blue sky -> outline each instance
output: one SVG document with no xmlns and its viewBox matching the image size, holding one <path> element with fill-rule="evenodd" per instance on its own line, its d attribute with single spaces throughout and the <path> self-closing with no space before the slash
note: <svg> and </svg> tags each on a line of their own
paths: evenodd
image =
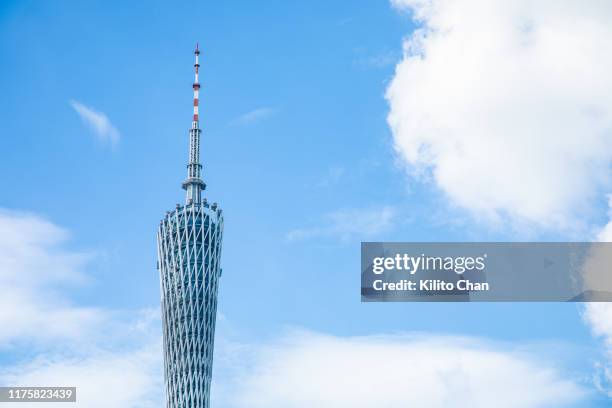
<svg viewBox="0 0 612 408">
<path fill-rule="evenodd" d="M 551 360 L 565 367 L 563 372 L 592 391 L 589 377 L 602 348 L 583 321 L 580 307 L 572 304 L 361 304 L 359 293 L 359 249 L 361 240 L 410 241 L 438 241 L 538 239 L 559 240 L 576 238 L 574 231 L 545 227 L 519 233 L 511 216 L 493 224 L 473 216 L 471 208 L 429 177 L 414 178 L 415 168 L 393 149 L 395 137 L 387 122 L 390 106 L 384 95 L 402 58 L 403 42 L 417 26 L 410 16 L 385 2 L 233 2 L 231 6 L 209 2 L 143 2 L 139 4 L 107 1 L 68 2 L 5 1 L 0 8 L 0 119 L 2 124 L 0 208 L 31 213 L 70 232 L 64 251 L 88 254 L 86 283 L 64 287 L 61 296 L 73 305 L 133 313 L 159 309 L 159 282 L 156 268 L 155 231 L 164 212 L 185 199 L 179 185 L 185 176 L 191 110 L 194 44 L 199 40 L 202 53 L 200 111 L 203 130 L 202 155 L 207 199 L 221 203 L 226 221 L 219 309 L 222 316 L 218 333 L 228 341 L 266 343 L 294 328 L 345 338 L 410 332 L 482 338 L 503 344 L 557 344 L 563 351 L 551 351 Z M 121 135 L 114 146 L 96 135 L 73 108 L 71 100 L 104 114 Z M 26 361 L 32 354 L 18 337 L 0 351 L 0 365 Z M 585 217 L 588 229 L 605 223 L 605 197 L 599 197 Z M 594 407 L 607 402 L 603 396 L 594 392 L 585 400 Z"/>
</svg>

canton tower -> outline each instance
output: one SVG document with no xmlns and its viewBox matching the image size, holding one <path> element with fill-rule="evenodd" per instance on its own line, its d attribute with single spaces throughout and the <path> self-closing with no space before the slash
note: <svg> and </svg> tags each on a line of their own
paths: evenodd
<svg viewBox="0 0 612 408">
<path fill-rule="evenodd" d="M 175 209 L 168 211 L 159 226 L 157 234 L 158 258 L 158 267 L 160 275 L 166 400 L 166 408 L 209 408 L 218 289 L 218 282 L 221 274 L 220 261 L 223 226 L 222 210 L 215 204 L 209 205 L 202 195 L 205 185 L 201 177 L 202 166 L 199 159 L 200 137 L 198 106 L 200 84 L 198 76 L 199 66 L 199 47 L 195 48 L 195 70 L 193 116 L 189 137 L 189 157 L 187 167 L 187 177 L 181 185 L 186 192 L 186 205 L 177 204 Z"/>
</svg>

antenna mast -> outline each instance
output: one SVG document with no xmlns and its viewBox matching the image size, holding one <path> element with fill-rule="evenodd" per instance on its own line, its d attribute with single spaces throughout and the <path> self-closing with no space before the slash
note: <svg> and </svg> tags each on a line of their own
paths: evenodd
<svg viewBox="0 0 612 408">
<path fill-rule="evenodd" d="M 186 190 L 186 204 L 201 203 L 201 196 L 202 192 L 205 188 L 205 184 L 200 177 L 202 166 L 199 161 L 200 145 L 200 135 L 201 131 L 199 127 L 199 91 L 200 87 L 199 80 L 199 45 L 197 44 L 194 52 L 195 56 L 195 80 L 193 84 L 194 99 L 193 102 L 193 117 L 192 126 L 189 132 L 190 136 L 189 161 L 187 166 L 188 172 L 186 180 L 182 183 L 182 187 Z"/>
</svg>

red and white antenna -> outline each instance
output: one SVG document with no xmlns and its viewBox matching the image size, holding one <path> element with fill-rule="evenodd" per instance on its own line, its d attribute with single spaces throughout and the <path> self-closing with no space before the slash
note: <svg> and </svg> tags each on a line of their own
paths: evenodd
<svg viewBox="0 0 612 408">
<path fill-rule="evenodd" d="M 186 204 L 201 203 L 201 193 L 205 188 L 205 184 L 200 177 L 202 166 L 200 163 L 200 140 L 199 113 L 199 91 L 200 87 L 199 80 L 199 55 L 200 53 L 198 44 L 197 44 L 194 52 L 195 56 L 195 80 L 193 84 L 194 97 L 193 108 L 193 119 L 191 128 L 189 131 L 190 136 L 188 170 L 188 174 L 187 179 L 182 183 L 183 188 L 187 191 L 186 196 Z"/>
<path fill-rule="evenodd" d="M 199 91 L 200 87 L 199 80 L 199 56 L 200 52 L 198 43 L 196 43 L 196 47 L 194 52 L 195 56 L 195 65 L 194 63 L 195 71 L 195 80 L 193 86 L 194 95 L 193 110 L 193 121 L 198 123 L 199 119 Z"/>
</svg>

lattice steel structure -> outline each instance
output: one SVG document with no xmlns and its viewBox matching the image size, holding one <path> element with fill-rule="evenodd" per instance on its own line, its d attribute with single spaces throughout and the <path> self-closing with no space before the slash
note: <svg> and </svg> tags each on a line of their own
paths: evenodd
<svg viewBox="0 0 612 408">
<path fill-rule="evenodd" d="M 221 272 L 220 263 L 223 223 L 222 211 L 216 203 L 211 205 L 201 198 L 205 185 L 200 176 L 202 167 L 199 161 L 200 134 L 198 109 L 199 83 L 198 79 L 199 61 L 199 51 L 196 45 L 195 55 L 194 112 L 191 130 L 187 179 L 181 184 L 186 191 L 186 204 L 167 212 L 159 227 L 157 236 L 158 248 L 158 266 L 160 274 L 166 397 L 166 408 L 209 408 L 217 302 L 218 284 Z"/>
</svg>

